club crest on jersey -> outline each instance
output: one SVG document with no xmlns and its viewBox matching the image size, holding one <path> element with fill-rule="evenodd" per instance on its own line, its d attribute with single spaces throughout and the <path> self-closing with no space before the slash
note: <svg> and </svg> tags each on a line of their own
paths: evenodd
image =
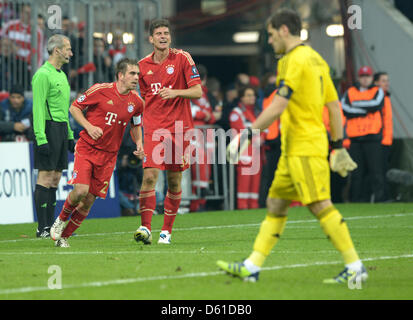
<svg viewBox="0 0 413 320">
<path fill-rule="evenodd" d="M 129 107 L 127 109 L 129 113 L 132 113 L 134 110 L 134 106 L 135 105 L 131 104 L 127 106 Z"/>
<path fill-rule="evenodd" d="M 169 75 L 173 74 L 175 70 L 173 65 L 168 65 L 166 71 Z"/>
<path fill-rule="evenodd" d="M 85 100 L 86 96 L 84 95 L 83 95 L 79 96 L 79 98 L 77 100 L 77 102 L 81 103 Z"/>
</svg>

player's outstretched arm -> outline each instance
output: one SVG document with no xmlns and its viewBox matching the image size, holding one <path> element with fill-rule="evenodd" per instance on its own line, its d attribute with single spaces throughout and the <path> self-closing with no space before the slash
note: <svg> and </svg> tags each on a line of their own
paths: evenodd
<svg viewBox="0 0 413 320">
<path fill-rule="evenodd" d="M 254 129 L 264 130 L 269 127 L 272 123 L 280 117 L 282 113 L 288 105 L 288 99 L 277 94 L 274 98 L 270 106 L 261 113 L 253 124 L 251 128 Z"/>
<path fill-rule="evenodd" d="M 100 128 L 92 125 L 85 117 L 81 109 L 80 109 L 72 104 L 69 110 L 75 120 L 83 127 L 92 138 L 92 139 L 96 140 L 100 138 L 103 134 L 103 130 Z"/>
</svg>

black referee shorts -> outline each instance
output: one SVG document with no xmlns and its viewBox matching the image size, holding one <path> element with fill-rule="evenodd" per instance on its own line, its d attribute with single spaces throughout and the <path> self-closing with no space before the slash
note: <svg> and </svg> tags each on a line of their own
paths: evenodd
<svg viewBox="0 0 413 320">
<path fill-rule="evenodd" d="M 34 168 L 43 171 L 61 171 L 68 168 L 68 130 L 66 122 L 58 122 L 47 120 L 45 129 L 46 137 L 48 141 L 50 151 L 49 156 L 42 155 L 38 150 L 37 142 L 35 140 L 34 147 Z"/>
</svg>

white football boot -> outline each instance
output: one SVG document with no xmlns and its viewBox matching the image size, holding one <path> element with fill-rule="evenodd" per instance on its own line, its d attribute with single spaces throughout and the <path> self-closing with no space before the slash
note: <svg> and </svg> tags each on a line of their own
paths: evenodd
<svg viewBox="0 0 413 320">
<path fill-rule="evenodd" d="M 69 248 L 70 246 L 68 240 L 68 238 L 60 238 L 60 239 L 55 241 L 55 245 L 56 247 Z"/>
<path fill-rule="evenodd" d="M 162 230 L 160 234 L 160 237 L 158 241 L 158 244 L 171 244 L 171 234 L 166 230 Z"/>
<path fill-rule="evenodd" d="M 61 239 L 61 236 L 66 225 L 67 225 L 67 221 L 64 221 L 59 218 L 61 217 L 57 217 L 50 230 L 50 235 L 51 239 L 55 241 Z"/>
</svg>

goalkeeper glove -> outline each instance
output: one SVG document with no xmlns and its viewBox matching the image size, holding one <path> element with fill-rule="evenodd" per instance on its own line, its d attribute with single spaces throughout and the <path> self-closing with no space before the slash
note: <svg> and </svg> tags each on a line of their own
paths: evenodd
<svg viewBox="0 0 413 320">
<path fill-rule="evenodd" d="M 227 147 L 227 159 L 231 164 L 235 164 L 238 163 L 239 157 L 245 150 L 251 142 L 252 138 L 252 130 L 253 129 L 249 128 L 247 130 L 243 130 L 234 137 L 231 141 Z"/>
<path fill-rule="evenodd" d="M 333 150 L 330 155 L 330 167 L 333 172 L 337 172 L 340 176 L 345 177 L 347 176 L 349 171 L 352 171 L 357 168 L 357 165 L 352 159 L 345 148 L 342 147 L 342 140 L 337 141 L 332 143 Z"/>
</svg>

